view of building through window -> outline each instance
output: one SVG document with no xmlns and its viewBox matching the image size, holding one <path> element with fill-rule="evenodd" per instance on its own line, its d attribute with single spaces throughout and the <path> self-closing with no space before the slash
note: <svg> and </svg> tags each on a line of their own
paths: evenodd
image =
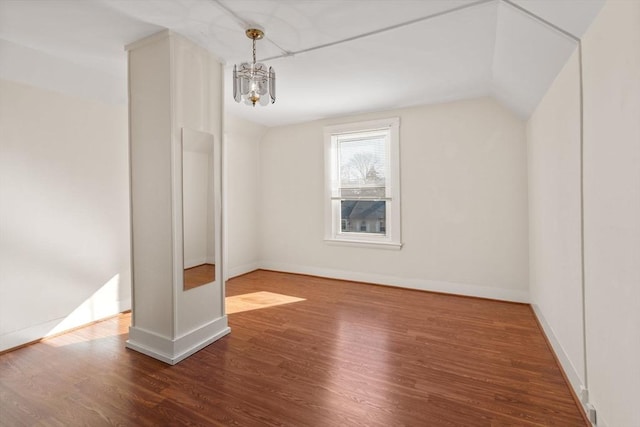
<svg viewBox="0 0 640 427">
<path fill-rule="evenodd" d="M 386 201 L 370 201 L 348 200 L 343 200 L 341 203 L 341 232 L 359 232 L 385 234 L 386 230 Z"/>
</svg>

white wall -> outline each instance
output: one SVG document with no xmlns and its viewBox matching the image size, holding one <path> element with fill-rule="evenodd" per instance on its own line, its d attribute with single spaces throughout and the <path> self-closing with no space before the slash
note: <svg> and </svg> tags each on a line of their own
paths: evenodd
<svg viewBox="0 0 640 427">
<path fill-rule="evenodd" d="M 114 106 L 0 79 L 0 225 L 0 351 L 43 337 L 50 333 L 77 326 L 130 308 L 130 270 L 127 113 L 126 106 Z"/>
<path fill-rule="evenodd" d="M 260 196 L 262 185 L 259 180 L 259 145 L 267 128 L 228 114 L 225 118 L 225 139 L 224 143 L 225 159 L 225 200 L 226 204 L 225 219 L 227 227 L 226 244 L 228 277 L 233 277 L 259 268 L 259 242 L 260 234 L 258 230 L 259 216 L 261 211 Z"/>
<path fill-rule="evenodd" d="M 583 39 L 584 77 L 584 150 L 585 270 L 587 369 L 591 401 L 609 426 L 631 427 L 640 426 L 640 410 L 638 404 L 638 385 L 640 381 L 640 1 L 608 1 Z"/>
<path fill-rule="evenodd" d="M 576 392 L 584 385 L 584 351 L 582 307 L 582 282 L 580 192 L 580 114 L 579 60 L 577 49 L 551 86 L 527 124 L 529 191 L 530 288 L 532 304 L 552 341 L 556 341 L 556 351 Z"/>
<path fill-rule="evenodd" d="M 261 265 L 266 268 L 417 288 L 519 301 L 528 301 L 528 256 L 526 148 L 524 123 L 489 97 L 473 100 L 300 124 L 269 129 L 260 145 L 260 174 L 259 233 Z M 400 117 L 400 135 L 403 248 L 398 251 L 328 245 L 324 240 L 324 199 L 323 126 L 394 116 Z"/>
<path fill-rule="evenodd" d="M 598 426 L 634 427 L 640 425 L 640 411 L 637 404 L 637 385 L 640 381 L 640 203 L 640 4 L 635 1 L 608 1 L 582 40 L 583 62 L 583 102 L 584 272 L 585 324 L 580 319 L 583 308 L 580 253 L 580 219 L 579 86 L 578 57 L 574 55 L 555 81 L 527 125 L 529 141 L 531 289 L 532 302 L 576 391 L 584 384 L 588 390 L 587 401 L 596 407 Z"/>
</svg>

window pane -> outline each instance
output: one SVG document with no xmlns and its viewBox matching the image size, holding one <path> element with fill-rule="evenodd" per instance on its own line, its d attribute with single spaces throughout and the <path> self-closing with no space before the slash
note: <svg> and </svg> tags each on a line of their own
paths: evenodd
<svg viewBox="0 0 640 427">
<path fill-rule="evenodd" d="M 338 144 L 339 171 L 340 187 L 346 189 L 368 187 L 374 187 L 378 189 L 382 189 L 382 195 L 377 197 L 383 197 L 387 172 L 386 169 L 386 140 L 385 136 L 379 134 L 365 138 L 349 139 L 348 137 L 340 138 Z"/>
<path fill-rule="evenodd" d="M 341 201 L 341 232 L 351 232 L 381 234 L 386 234 L 386 201 L 345 200 Z"/>
</svg>

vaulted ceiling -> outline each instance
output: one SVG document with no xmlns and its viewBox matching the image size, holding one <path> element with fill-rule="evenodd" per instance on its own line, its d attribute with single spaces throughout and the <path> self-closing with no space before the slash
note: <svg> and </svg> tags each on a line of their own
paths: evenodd
<svg viewBox="0 0 640 427">
<path fill-rule="evenodd" d="M 586 30 L 601 8 L 604 0 L 236 0 L 0 0 L 0 77 L 114 103 L 126 103 L 126 44 L 166 28 L 172 29 L 211 51 L 227 65 L 225 107 L 228 112 L 264 125 L 273 126 L 342 115 L 436 103 L 482 96 L 493 96 L 524 119 L 531 114 L 555 77 L 576 47 L 576 41 L 564 32 L 579 38 Z M 230 68 L 235 64 L 251 58 L 251 42 L 243 33 L 249 25 L 265 29 L 266 37 L 257 44 L 258 58 L 277 70 L 277 102 L 271 106 L 253 108 L 234 102 L 231 96 Z"/>
</svg>

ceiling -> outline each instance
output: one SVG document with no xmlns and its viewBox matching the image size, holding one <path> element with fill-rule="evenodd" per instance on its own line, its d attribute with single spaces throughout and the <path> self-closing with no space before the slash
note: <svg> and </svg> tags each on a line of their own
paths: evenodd
<svg viewBox="0 0 640 427">
<path fill-rule="evenodd" d="M 225 64 L 225 107 L 227 112 L 267 126 L 275 126 L 343 115 L 438 103 L 481 96 L 493 96 L 524 119 L 531 114 L 555 77 L 577 46 L 572 38 L 531 17 L 528 11 L 578 38 L 582 36 L 601 8 L 604 0 L 233 0 L 0 0 L 0 77 L 37 86 L 114 103 L 126 103 L 126 62 L 125 45 L 166 28 L 176 31 L 212 52 Z M 232 101 L 230 71 L 234 64 L 251 59 L 251 42 L 244 34 L 244 28 L 255 25 L 264 29 L 267 36 L 257 44 L 258 59 L 277 70 L 277 101 L 272 106 L 254 108 Z"/>
</svg>

